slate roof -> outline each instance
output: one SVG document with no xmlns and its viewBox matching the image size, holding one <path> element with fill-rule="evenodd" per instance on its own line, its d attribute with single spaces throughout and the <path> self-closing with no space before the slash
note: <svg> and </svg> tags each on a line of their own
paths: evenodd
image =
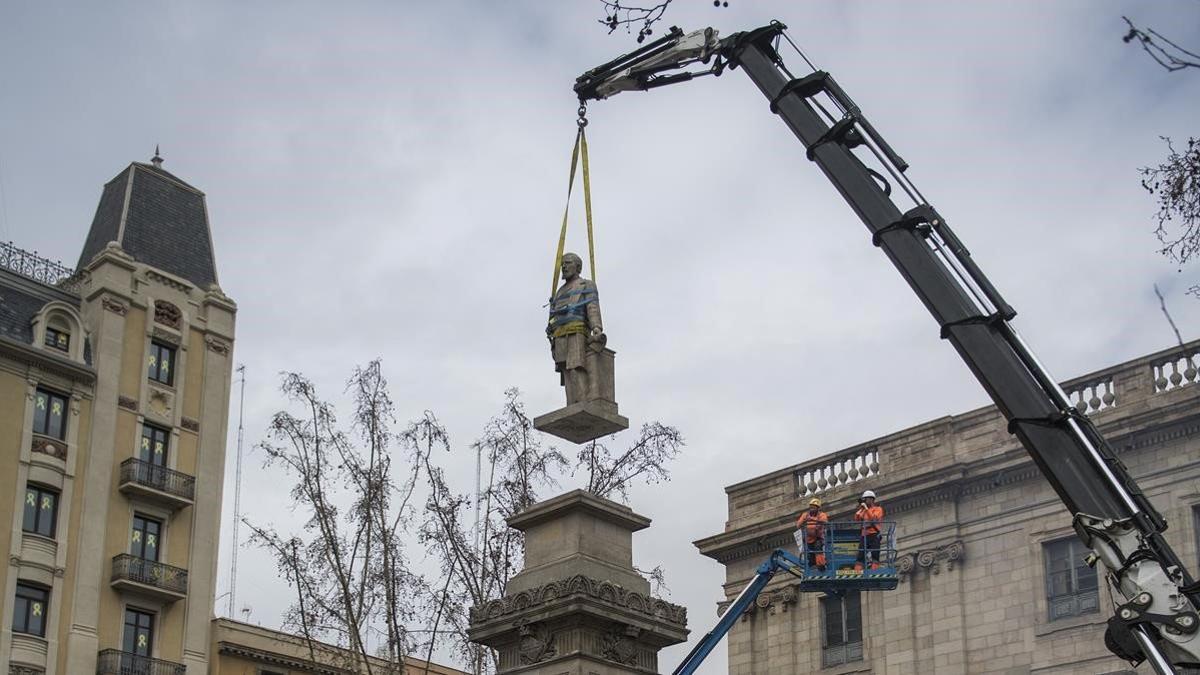
<svg viewBox="0 0 1200 675">
<path fill-rule="evenodd" d="M 217 282 L 217 277 L 204 193 L 159 167 L 133 162 L 105 186 L 77 266 L 82 269 L 110 241 L 117 241 L 128 254 L 138 261 L 185 279 L 203 289 Z"/>
<path fill-rule="evenodd" d="M 32 319 L 48 303 L 56 300 L 66 302 L 78 308 L 79 304 L 78 296 L 24 277 L 9 270 L 0 269 L 0 337 L 8 338 L 27 345 L 32 344 L 33 340 Z M 90 341 L 84 341 L 84 362 L 91 365 L 91 348 Z"/>
</svg>

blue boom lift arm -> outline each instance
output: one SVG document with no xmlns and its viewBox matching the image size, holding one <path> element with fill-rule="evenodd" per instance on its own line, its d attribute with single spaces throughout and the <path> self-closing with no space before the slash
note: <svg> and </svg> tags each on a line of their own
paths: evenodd
<svg viewBox="0 0 1200 675">
<path fill-rule="evenodd" d="M 1148 660 L 1159 675 L 1174 673 L 1172 664 L 1200 666 L 1200 589 L 1162 535 L 1167 523 L 1147 499 L 1090 419 L 1076 408 L 1009 323 L 1016 313 L 989 281 L 946 222 L 905 175 L 908 165 L 886 142 L 829 73 L 815 69 L 794 77 L 779 54 L 782 39 L 793 45 L 782 23 L 775 23 L 720 40 L 712 28 L 685 35 L 676 27 L 666 36 L 581 75 L 574 86 L 581 104 L 629 90 L 645 90 L 738 68 L 747 74 L 803 145 L 806 157 L 818 166 L 870 231 L 873 243 L 885 253 L 939 324 L 940 336 L 950 342 L 1007 419 L 1009 431 L 1016 435 L 1073 517 L 1074 530 L 1092 551 L 1089 562 L 1103 562 L 1107 582 L 1120 595 L 1104 641 L 1111 651 L 1133 662 Z M 902 190 L 893 196 L 893 184 Z"/>
<path fill-rule="evenodd" d="M 672 675 L 691 675 L 729 631 L 738 619 L 755 600 L 779 570 L 787 571 L 799 577 L 804 566 L 801 560 L 784 549 L 776 549 L 769 559 L 759 566 L 754 577 L 729 606 L 714 628 L 705 635 L 688 654 L 677 668 L 673 671 Z"/>
</svg>

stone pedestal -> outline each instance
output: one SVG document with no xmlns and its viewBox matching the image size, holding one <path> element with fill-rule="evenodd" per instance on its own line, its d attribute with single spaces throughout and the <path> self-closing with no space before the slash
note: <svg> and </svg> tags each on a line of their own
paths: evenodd
<svg viewBox="0 0 1200 675">
<path fill-rule="evenodd" d="M 596 352 L 589 351 L 587 358 L 588 386 L 587 396 L 584 400 L 534 418 L 534 428 L 577 444 L 581 444 L 628 428 L 628 419 L 618 413 L 618 406 L 615 400 L 614 365 L 615 351 L 605 348 Z"/>
<path fill-rule="evenodd" d="M 519 673 L 530 675 L 616 675 L 658 673 L 658 650 L 687 640 L 686 608 L 651 597 L 649 582 L 632 567 L 632 532 L 647 528 L 651 521 L 620 504 L 577 490 L 534 505 L 508 521 L 510 526 L 525 533 L 525 568 L 507 584 L 505 597 L 471 609 L 470 639 L 499 651 L 499 674 Z"/>
</svg>

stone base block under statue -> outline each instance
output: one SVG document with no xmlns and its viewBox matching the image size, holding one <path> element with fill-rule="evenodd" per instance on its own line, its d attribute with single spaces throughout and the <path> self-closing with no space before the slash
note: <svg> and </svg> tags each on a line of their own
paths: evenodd
<svg viewBox="0 0 1200 675">
<path fill-rule="evenodd" d="M 614 366 L 615 352 L 606 348 L 588 355 L 588 372 L 587 395 L 579 401 L 535 418 L 533 423 L 535 429 L 577 444 L 582 444 L 627 429 L 629 425 L 628 419 L 618 413 L 618 406 L 615 401 Z"/>
</svg>

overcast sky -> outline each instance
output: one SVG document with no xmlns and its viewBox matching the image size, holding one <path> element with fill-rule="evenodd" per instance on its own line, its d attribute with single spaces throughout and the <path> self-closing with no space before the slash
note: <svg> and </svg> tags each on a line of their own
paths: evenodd
<svg viewBox="0 0 1200 675">
<path fill-rule="evenodd" d="M 402 420 L 433 409 L 449 427 L 456 451 L 450 462 L 459 490 L 470 490 L 474 459 L 468 448 L 511 385 L 521 387 L 534 414 L 557 408 L 562 397 L 542 333 L 576 107 L 571 88 L 577 74 L 635 46 L 631 35 L 606 33 L 599 1 L 570 2 L 6 3 L 0 11 L 0 237 L 74 265 L 104 182 L 160 144 L 167 169 L 206 191 L 222 288 L 239 303 L 236 360 L 247 365 L 244 513 L 258 522 L 295 527 L 284 485 L 251 450 L 278 401 L 278 371 L 301 370 L 335 395 L 354 366 L 382 356 Z M 669 485 L 633 490 L 630 504 L 655 524 L 634 540 L 638 564 L 666 566 L 673 601 L 688 605 L 694 637 L 711 627 L 723 577 L 720 565 L 698 555 L 691 541 L 722 531 L 727 514 L 723 486 L 988 401 L 916 299 L 746 76 L 729 74 L 591 105 L 589 117 L 597 235 L 597 277 L 611 346 L 617 350 L 617 399 L 634 426 L 656 419 L 679 427 L 689 443 Z M 1153 231 L 1154 200 L 1141 189 L 1136 169 L 1166 156 L 1160 134 L 1180 139 L 1199 133 L 1200 71 L 1168 74 L 1122 40 L 1125 13 L 1192 48 L 1200 46 L 1200 2 L 844 2 L 732 0 L 728 8 L 680 0 L 665 21 L 690 30 L 712 24 L 726 34 L 780 18 L 811 57 L 835 76 L 912 168 L 907 173 L 950 222 L 1020 315 L 1016 323 L 1056 377 L 1065 379 L 1169 346 L 1174 338 L 1159 311 L 1151 284 L 1162 286 L 1185 339 L 1198 336 L 1200 301 L 1182 294 L 1198 277 L 1158 256 Z M 253 621 L 275 627 L 289 596 L 266 555 L 242 551 L 237 601 Z M 226 545 L 232 508 L 233 410 L 226 491 Z M 221 552 L 221 593 L 228 589 L 228 545 Z M 683 647 L 663 652 L 664 670 L 683 656 Z M 725 673 L 723 650 L 703 672 Z M 585 253 L 579 219 L 570 246 Z"/>
</svg>

